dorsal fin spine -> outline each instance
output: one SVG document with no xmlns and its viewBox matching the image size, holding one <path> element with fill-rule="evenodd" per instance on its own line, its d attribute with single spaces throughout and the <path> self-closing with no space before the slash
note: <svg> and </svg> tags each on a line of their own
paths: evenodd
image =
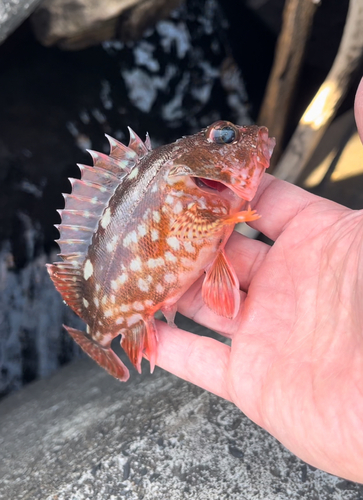
<svg viewBox="0 0 363 500">
<path fill-rule="evenodd" d="M 57 241 L 60 247 L 60 256 L 66 265 L 57 264 L 56 271 L 63 276 L 69 272 L 70 276 L 74 270 L 82 266 L 94 233 L 97 231 L 99 223 L 115 191 L 139 160 L 143 156 L 152 148 L 148 134 L 144 143 L 130 128 L 130 145 L 126 146 L 113 138 L 106 135 L 110 145 L 110 155 L 91 150 L 88 150 L 93 160 L 94 167 L 80 164 L 81 179 L 69 178 L 72 188 L 72 192 L 63 194 L 65 201 L 65 208 L 57 211 L 61 217 L 61 223 L 55 225 L 61 235 Z"/>
<path fill-rule="evenodd" d="M 129 143 L 128 147 L 135 151 L 140 158 L 144 156 L 148 153 L 148 149 L 144 143 L 136 133 L 129 127 L 128 128 L 130 136 Z"/>
</svg>

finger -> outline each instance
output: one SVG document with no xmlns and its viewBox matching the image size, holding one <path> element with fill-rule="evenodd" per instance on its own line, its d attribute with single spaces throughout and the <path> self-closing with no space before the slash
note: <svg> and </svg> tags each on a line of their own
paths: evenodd
<svg viewBox="0 0 363 500">
<path fill-rule="evenodd" d="M 158 321 L 157 325 L 159 341 L 156 364 L 162 368 L 175 375 L 225 399 L 231 400 L 227 386 L 228 376 L 228 368 L 230 353 L 230 347 L 216 340 L 206 337 L 199 336 L 176 328 L 172 328 L 162 322 Z"/>
<path fill-rule="evenodd" d="M 247 292 L 253 277 L 263 262 L 271 247 L 267 244 L 263 242 L 249 238 L 235 231 L 234 231 L 228 241 L 226 247 L 226 253 L 236 272 L 240 285 L 240 289 Z"/>
<path fill-rule="evenodd" d="M 354 106 L 355 118 L 359 135 L 362 142 L 363 144 L 363 77 L 358 87 L 356 94 Z"/>
<path fill-rule="evenodd" d="M 260 231 L 269 238 L 275 241 L 292 219 L 303 210 L 313 203 L 323 201 L 321 198 L 287 182 L 275 178 L 268 174 L 264 174 L 261 184 L 251 204 L 261 218 L 249 223 L 250 226 Z"/>
</svg>

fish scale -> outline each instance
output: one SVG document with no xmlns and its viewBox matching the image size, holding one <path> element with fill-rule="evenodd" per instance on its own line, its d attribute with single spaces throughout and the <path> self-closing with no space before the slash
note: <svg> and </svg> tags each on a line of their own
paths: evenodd
<svg viewBox="0 0 363 500">
<path fill-rule="evenodd" d="M 149 136 L 144 142 L 130 129 L 130 139 L 128 147 L 108 136 L 110 147 L 110 155 L 90 151 L 94 167 L 80 165 L 81 179 L 71 179 L 72 193 L 65 196 L 65 209 L 59 211 L 62 221 L 58 228 L 60 235 L 58 242 L 62 261 L 47 265 L 48 271 L 56 287 L 65 301 L 86 323 L 86 332 L 65 327 L 77 343 L 97 362 L 113 376 L 124 381 L 129 378 L 129 371 L 111 349 L 111 341 L 121 334 L 121 344 L 135 368 L 140 372 L 142 356 L 147 357 L 153 370 L 157 355 L 157 331 L 154 319 L 155 312 L 161 310 L 170 325 L 174 325 L 177 300 L 203 273 L 202 297 L 209 308 L 217 314 L 233 319 L 238 312 L 240 297 L 237 277 L 224 251 L 225 245 L 236 223 L 255 220 L 259 216 L 245 205 L 252 200 L 265 169 L 268 165 L 274 145 L 274 139 L 269 138 L 267 128 L 254 126 L 245 127 L 237 126 L 221 120 L 192 136 L 184 137 L 171 144 L 152 150 Z"/>
</svg>

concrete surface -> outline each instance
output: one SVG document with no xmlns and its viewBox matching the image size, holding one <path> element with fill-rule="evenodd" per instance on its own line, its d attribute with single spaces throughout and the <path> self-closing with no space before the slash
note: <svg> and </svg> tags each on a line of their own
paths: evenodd
<svg viewBox="0 0 363 500">
<path fill-rule="evenodd" d="M 148 367 L 146 362 L 143 375 L 132 374 L 131 380 L 125 384 L 115 381 L 88 359 L 75 362 L 62 369 L 52 378 L 34 383 L 0 402 L 0 499 L 83 500 L 150 499 L 182 500 L 241 500 L 258 499 L 363 500 L 363 485 L 353 484 L 309 467 L 286 450 L 273 438 L 250 421 L 233 405 L 201 390 L 159 369 L 151 376 L 147 374 Z M 184 328 L 193 325 L 186 320 L 182 320 Z M 199 332 L 206 333 L 201 327 L 195 327 Z"/>
</svg>

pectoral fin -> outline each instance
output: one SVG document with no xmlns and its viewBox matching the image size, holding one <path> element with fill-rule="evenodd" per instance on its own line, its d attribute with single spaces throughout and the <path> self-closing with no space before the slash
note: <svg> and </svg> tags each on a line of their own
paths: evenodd
<svg viewBox="0 0 363 500">
<path fill-rule="evenodd" d="M 112 376 L 122 381 L 127 381 L 129 377 L 129 372 L 127 368 L 113 351 L 110 347 L 104 347 L 89 337 L 86 333 L 64 325 L 64 327 L 79 346 L 94 360 Z"/>
<path fill-rule="evenodd" d="M 202 297 L 207 306 L 218 315 L 231 319 L 235 318 L 238 312 L 240 304 L 239 282 L 233 268 L 229 262 L 223 250 L 221 250 L 207 271 L 202 288 Z"/>
<path fill-rule="evenodd" d="M 251 221 L 258 219 L 260 216 L 253 210 L 250 207 L 246 210 L 230 215 L 219 215 L 210 210 L 205 209 L 201 209 L 194 203 L 187 209 L 180 213 L 174 222 L 171 228 L 171 233 L 180 239 L 187 239 L 191 240 L 196 239 L 206 238 L 211 236 L 220 230 L 225 225 Z"/>
<path fill-rule="evenodd" d="M 244 211 L 238 212 L 234 214 L 226 216 L 223 220 L 224 220 L 224 223 L 230 224 L 234 224 L 252 221 L 256 220 L 260 218 L 260 215 L 257 214 L 255 210 L 251 210 L 251 206 L 248 206 L 248 209 Z"/>
</svg>

